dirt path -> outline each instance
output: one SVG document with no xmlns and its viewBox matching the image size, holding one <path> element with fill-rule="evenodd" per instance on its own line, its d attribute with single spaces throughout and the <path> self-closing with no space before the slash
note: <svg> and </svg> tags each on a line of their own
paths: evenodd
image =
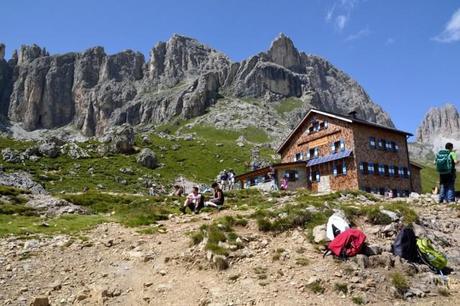
<svg viewBox="0 0 460 306">
<path fill-rule="evenodd" d="M 365 302 L 381 305 L 405 304 L 404 300 L 397 300 L 385 290 L 388 281 L 386 269 L 382 268 L 358 272 L 351 263 L 342 263 L 329 258 L 323 259 L 322 255 L 300 229 L 276 236 L 263 234 L 258 231 L 253 221 L 246 227 L 237 228 L 237 233 L 248 240 L 246 247 L 232 256 L 230 269 L 218 271 L 210 267 L 205 254 L 197 248 L 190 248 L 190 238 L 186 235 L 217 217 L 237 214 L 229 209 L 218 213 L 204 213 L 197 216 L 192 215 L 180 216 L 161 222 L 166 232 L 152 235 L 139 234 L 133 229 L 125 228 L 117 224 L 104 224 L 85 234 L 87 238 L 83 241 L 64 236 L 25 241 L 12 238 L 0 240 L 0 300 L 6 305 L 28 305 L 37 296 L 47 296 L 53 305 L 302 305 L 353 305 L 352 297 L 359 297 Z M 450 297 L 429 296 L 414 301 L 422 305 L 457 305 L 460 297 L 458 275 L 451 275 Z M 321 293 L 313 293 L 306 284 L 319 280 L 325 291 Z M 348 294 L 343 294 L 334 290 L 336 282 L 348 284 Z M 278 249 L 280 259 L 272 259 Z"/>
</svg>

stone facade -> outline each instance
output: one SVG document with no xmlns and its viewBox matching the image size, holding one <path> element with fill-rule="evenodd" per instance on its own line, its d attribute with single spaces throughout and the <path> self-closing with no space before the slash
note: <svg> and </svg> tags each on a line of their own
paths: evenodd
<svg viewBox="0 0 460 306">
<path fill-rule="evenodd" d="M 420 194 L 422 191 L 421 179 L 421 175 L 420 170 L 421 172 L 421 167 L 417 166 L 419 165 L 410 164 L 411 173 L 411 177 L 412 191 Z"/>
<path fill-rule="evenodd" d="M 399 195 L 406 195 L 411 191 L 421 192 L 420 167 L 410 166 L 407 143 L 408 133 L 375 125 L 352 117 L 342 117 L 322 112 L 313 111 L 306 116 L 298 127 L 281 146 L 278 152 L 281 156 L 282 163 L 289 163 L 300 160 L 308 161 L 315 158 L 323 158 L 318 165 L 307 166 L 304 170 L 307 182 L 305 187 L 315 192 L 324 192 L 342 190 L 355 190 L 360 189 L 370 192 L 381 193 L 392 192 L 394 196 Z M 365 171 L 364 167 L 369 170 L 369 164 L 376 165 L 371 167 L 373 171 Z M 343 155 L 333 155 L 339 152 L 348 153 Z M 302 179 L 296 185 L 303 185 Z"/>
</svg>

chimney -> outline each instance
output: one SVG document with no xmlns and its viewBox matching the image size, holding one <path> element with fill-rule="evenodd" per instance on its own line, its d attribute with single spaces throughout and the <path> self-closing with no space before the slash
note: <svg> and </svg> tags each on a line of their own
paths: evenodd
<svg viewBox="0 0 460 306">
<path fill-rule="evenodd" d="M 348 115 L 353 118 L 356 119 L 357 119 L 357 111 L 354 110 L 354 111 L 349 112 Z"/>
</svg>

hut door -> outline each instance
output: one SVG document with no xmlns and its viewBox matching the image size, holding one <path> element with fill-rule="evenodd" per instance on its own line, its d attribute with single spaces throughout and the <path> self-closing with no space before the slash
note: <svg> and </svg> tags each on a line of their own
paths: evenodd
<svg viewBox="0 0 460 306">
<path fill-rule="evenodd" d="M 321 176 L 320 182 L 318 184 L 318 192 L 329 192 L 331 191 L 330 186 L 330 176 L 328 175 L 326 176 Z"/>
</svg>

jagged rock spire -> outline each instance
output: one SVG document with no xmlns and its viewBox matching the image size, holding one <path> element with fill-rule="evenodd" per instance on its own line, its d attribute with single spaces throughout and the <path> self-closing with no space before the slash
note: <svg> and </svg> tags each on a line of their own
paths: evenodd
<svg viewBox="0 0 460 306">
<path fill-rule="evenodd" d="M 417 130 L 416 137 L 419 142 L 431 143 L 437 138 L 441 137 L 452 138 L 457 139 L 455 138 L 460 137 L 460 115 L 456 107 L 452 103 L 448 103 L 440 107 L 436 107 L 430 108 L 421 124 Z"/>
<path fill-rule="evenodd" d="M 294 45 L 291 39 L 281 32 L 278 37 L 273 41 L 270 48 L 268 52 L 271 61 L 284 67 L 297 72 L 301 67 L 301 59 L 300 55 L 298 51 Z"/>
</svg>

